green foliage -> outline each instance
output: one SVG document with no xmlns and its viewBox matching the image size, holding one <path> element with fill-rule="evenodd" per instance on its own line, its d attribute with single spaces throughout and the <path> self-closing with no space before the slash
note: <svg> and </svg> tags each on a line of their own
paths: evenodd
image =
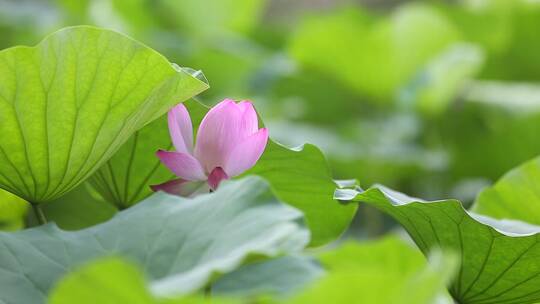
<svg viewBox="0 0 540 304">
<path fill-rule="evenodd" d="M 59 31 L 48 37 L 35 47 L 14 47 L 0 52 L 0 111 L 2 115 L 1 134 L 9 134 L 0 144 L 0 186 L 34 203 L 53 200 L 72 189 L 96 170 L 139 128 L 163 114 L 171 106 L 204 90 L 207 85 L 173 66 L 161 55 L 147 47 L 127 37 L 111 31 L 88 27 L 74 27 Z"/>
<path fill-rule="evenodd" d="M 360 244 L 349 242 L 332 251 L 320 255 L 322 264 L 328 269 L 328 274 L 287 303 L 407 303 L 434 303 L 435 299 L 444 294 L 445 283 L 452 277 L 457 260 L 450 255 L 446 257 L 437 256 L 432 259 L 432 265 L 426 267 L 425 259 L 413 248 L 394 238 L 387 238 L 381 241 L 364 244 Z"/>
<path fill-rule="evenodd" d="M 537 130 L 540 126 L 540 113 L 536 105 L 534 87 L 518 85 L 508 85 L 498 82 L 493 83 L 475 82 L 471 87 L 471 94 L 460 107 L 447 112 L 443 119 L 437 123 L 440 127 L 440 135 L 448 152 L 450 160 L 449 172 L 456 179 L 467 177 L 484 177 L 494 181 L 507 171 L 539 154 L 540 150 L 540 143 L 537 139 Z"/>
<path fill-rule="evenodd" d="M 482 65 L 484 58 L 482 51 L 479 47 L 473 45 L 461 44 L 454 44 L 433 59 L 422 69 L 418 72 L 409 85 L 404 87 L 400 101 L 412 107 L 416 107 L 419 112 L 433 116 L 444 113 L 471 78 L 478 73 Z"/>
<path fill-rule="evenodd" d="M 309 258 L 301 256 L 287 256 L 279 258 L 248 264 L 231 273 L 225 275 L 215 282 L 212 286 L 212 295 L 223 297 L 256 297 L 260 295 L 270 295 L 280 298 L 293 295 L 295 293 L 299 292 L 309 284 L 325 275 L 325 271 L 319 266 L 317 262 Z"/>
<path fill-rule="evenodd" d="M 310 145 L 303 146 L 302 150 L 291 150 L 274 142 L 269 142 L 265 152 L 255 167 L 246 173 L 259 175 L 268 180 L 272 188 L 281 200 L 299 209 L 304 213 L 307 224 L 311 231 L 311 246 L 317 246 L 325 244 L 339 237 L 345 230 L 350 223 L 356 211 L 356 207 L 340 205 L 337 201 L 333 200 L 331 188 L 335 188 L 325 158 L 317 147 Z"/>
<path fill-rule="evenodd" d="M 206 35 L 210 35 L 221 34 L 229 32 L 234 33 L 243 33 L 252 29 L 260 17 L 260 13 L 266 1 L 264 0 L 212 0 L 203 2 L 196 0 L 186 0 L 181 2 L 170 0 L 164 1 L 165 6 L 173 12 L 177 22 L 191 32 Z"/>
<path fill-rule="evenodd" d="M 8 231 L 12 231 L 20 229 L 24 227 L 24 217 L 28 210 L 29 204 L 25 201 L 14 195 L 4 190 L 0 190 L 0 230 Z"/>
<path fill-rule="evenodd" d="M 540 4 L 530 0 L 466 0 L 395 4 L 390 0 L 354 2 L 346 1 L 184 0 L 148 0 L 50 1 L 0 1 L 0 48 L 36 44 L 38 38 L 65 25 L 88 24 L 114 29 L 148 43 L 153 49 L 113 31 L 80 25 L 54 33 L 34 47 L 16 47 L 0 51 L 0 231 L 0 253 L 0 303 L 205 303 L 517 303 L 540 302 L 539 189 L 540 67 Z M 188 199 L 152 193 L 148 187 L 173 178 L 155 156 L 156 149 L 171 149 L 165 111 L 208 88 L 206 81 L 171 61 L 203 70 L 213 88 L 186 103 L 197 127 L 208 108 L 222 98 L 252 99 L 273 138 L 292 147 L 310 141 L 300 149 L 290 149 L 271 140 L 261 160 L 246 176 L 259 175 L 225 183 L 216 193 Z M 457 200 L 421 201 L 381 187 L 337 190 L 340 199 L 365 202 L 345 237 L 371 239 L 393 228 L 392 216 L 412 236 L 420 251 L 394 238 L 364 243 L 351 241 L 300 251 L 308 244 L 314 248 L 338 239 L 350 225 L 358 204 L 341 204 L 332 198 L 335 187 L 332 178 L 356 178 L 364 184 L 383 183 L 424 198 L 457 197 L 468 206 L 483 186 L 523 162 L 478 195 L 471 213 Z M 39 205 L 50 224 L 21 231 L 15 230 L 39 225 L 28 201 Z M 454 268 L 456 254 L 462 262 Z"/>
<path fill-rule="evenodd" d="M 56 224 L 59 228 L 67 230 L 76 230 L 92 226 L 106 221 L 112 218 L 118 212 L 112 203 L 104 200 L 90 186 L 86 181 L 56 200 L 44 203 L 40 205 L 47 220 Z"/>
<path fill-rule="evenodd" d="M 165 299 L 154 295 L 152 289 L 154 282 L 145 280 L 141 271 L 134 265 L 118 258 L 107 258 L 91 262 L 67 275 L 56 287 L 51 294 L 50 299 L 51 304 L 74 303 L 92 303 L 87 298 L 106 303 L 117 303 L 129 301 L 136 303 L 205 303 L 205 300 L 214 303 L 292 303 L 420 303 L 431 303 L 435 300 L 445 299 L 444 285 L 454 272 L 457 260 L 451 256 L 433 255 L 428 266 L 420 253 L 410 246 L 395 238 L 387 238 L 381 241 L 361 244 L 349 242 L 333 250 L 319 254 L 320 261 L 327 270 L 323 275 L 320 268 L 304 257 L 286 257 L 247 265 L 237 271 L 224 276 L 212 286 L 211 299 L 196 295 Z M 290 291 L 306 284 L 310 283 L 308 287 L 297 295 L 290 295 Z M 343 288 L 343 286 L 353 286 L 356 288 Z M 269 295 L 278 293 L 278 297 Z"/>
<path fill-rule="evenodd" d="M 306 145 L 301 149 L 292 150 L 270 140 L 261 158 L 253 168 L 244 174 L 247 175 L 254 174 L 265 178 L 278 198 L 284 202 L 304 212 L 306 222 L 311 232 L 311 246 L 319 246 L 334 240 L 342 234 L 349 224 L 356 211 L 356 207 L 341 205 L 331 197 L 335 186 L 328 165 L 324 156 L 318 148 L 312 145 Z M 195 125 L 199 125 L 207 110 L 198 103 L 186 103 Z"/>
<path fill-rule="evenodd" d="M 493 217 L 499 219 L 510 219 L 523 221 L 534 224 L 540 225 L 540 194 L 538 190 L 540 187 L 540 158 L 536 158 L 512 170 L 506 174 L 492 186 L 482 191 L 477 199 L 473 208 L 475 212 Z"/>
<path fill-rule="evenodd" d="M 164 115 L 135 133 L 118 151 L 112 158 L 93 175 L 89 180 L 92 185 L 103 197 L 107 201 L 123 209 L 128 207 L 144 199 L 153 193 L 148 185 L 158 184 L 165 180 L 172 179 L 174 175 L 164 166 L 160 162 L 155 154 L 157 150 L 162 149 L 170 150 L 172 146 L 167 125 L 167 115 Z"/>
<path fill-rule="evenodd" d="M 158 303 L 158 301 L 148 292 L 144 278 L 139 269 L 129 263 L 118 258 L 104 258 L 78 269 L 68 275 L 59 282 L 49 296 L 49 301 L 51 304 L 90 303 L 126 303 L 141 304 Z"/>
<path fill-rule="evenodd" d="M 540 261 L 536 258 L 540 253 L 539 239 L 540 227 L 518 221 L 503 221 L 467 212 L 457 200 L 446 200 L 429 202 L 409 197 L 381 186 L 363 192 L 352 189 L 337 189 L 336 194 L 337 198 L 347 201 L 354 201 L 367 203 L 392 216 L 404 227 L 422 251 L 427 254 L 435 247 L 460 254 L 461 263 L 457 277 L 453 281 L 450 291 L 453 297 L 460 303 L 484 303 L 494 301 L 529 303 L 536 303 L 540 297 Z"/>
<path fill-rule="evenodd" d="M 152 295 L 142 272 L 138 267 L 131 262 L 117 257 L 106 257 L 86 264 L 78 268 L 64 277 L 57 285 L 50 294 L 48 302 L 52 304 L 70 304 L 74 303 L 87 304 L 92 304 L 97 302 L 107 304 L 127 303 L 142 304 L 183 304 L 206 303 L 227 304 L 238 303 L 237 301 L 213 298 L 211 299 L 200 296 L 191 296 L 179 298 L 160 298 Z"/>
<path fill-rule="evenodd" d="M 452 7 L 444 7 L 439 11 L 448 15 L 459 28 L 466 40 L 482 45 L 489 55 L 485 67 L 482 72 L 481 77 L 485 79 L 494 79 L 520 81 L 540 80 L 539 68 L 540 64 L 540 58 L 536 55 L 540 49 L 540 43 L 536 38 L 536 33 L 535 29 L 538 25 L 540 14 L 540 7 L 537 2 L 525 0 L 508 1 L 500 0 L 491 0 L 475 5 L 472 0 L 470 5 Z"/>
<path fill-rule="evenodd" d="M 413 77 L 417 69 L 427 63 L 429 59 L 459 39 L 460 34 L 449 21 L 436 11 L 426 6 L 411 5 L 402 7 L 388 19 L 374 20 L 356 9 L 349 9 L 337 14 L 309 19 L 300 28 L 292 40 L 290 46 L 290 54 L 302 64 L 333 75 L 361 93 L 383 101 L 391 101 L 396 96 L 397 90 Z"/>
<path fill-rule="evenodd" d="M 311 246 L 319 246 L 334 240 L 342 234 L 349 224 L 356 210 L 356 206 L 344 206 L 333 200 L 332 194 L 335 187 L 326 161 L 319 149 L 311 145 L 305 145 L 303 149 L 298 151 L 291 150 L 270 140 L 263 155 L 254 168 L 249 171 L 244 175 L 254 174 L 265 178 L 279 199 L 302 211 L 305 216 L 307 224 L 311 231 Z M 171 145 L 165 121 L 158 121 L 142 129 L 139 133 L 145 136 L 136 135 L 91 179 L 97 190 L 110 201 L 122 206 L 128 206 L 138 201 L 142 196 L 151 194 L 149 187 L 150 182 L 156 183 L 165 182 L 170 175 L 165 167 L 160 166 L 155 154 L 156 149 L 169 149 Z M 197 129 L 208 108 L 193 100 L 185 103 L 193 121 L 194 129 Z M 124 200 L 126 188 L 129 193 L 139 193 L 139 196 L 134 196 L 129 200 Z M 132 149 L 136 138 L 148 138 L 144 140 L 138 140 L 136 149 Z M 126 172 L 137 172 L 138 177 L 134 177 Z M 126 158 L 126 153 L 131 156 Z M 146 179 L 150 175 L 152 179 Z"/>
<path fill-rule="evenodd" d="M 0 301 L 12 303 L 42 303 L 47 293 L 62 276 L 72 268 L 92 259 L 113 255 L 119 255 L 139 263 L 153 281 L 152 289 L 155 294 L 165 296 L 189 293 L 195 291 L 220 274 L 230 272 L 247 260 L 297 252 L 309 242 L 309 232 L 301 225 L 301 213 L 280 203 L 273 195 L 267 183 L 259 178 L 253 177 L 222 184 L 217 192 L 192 199 L 186 199 L 161 193 L 156 194 L 126 211 L 121 212 L 108 222 L 86 229 L 72 232 L 62 231 L 54 223 L 14 233 L 0 233 L 0 270 L 3 274 L 0 278 Z"/>
</svg>

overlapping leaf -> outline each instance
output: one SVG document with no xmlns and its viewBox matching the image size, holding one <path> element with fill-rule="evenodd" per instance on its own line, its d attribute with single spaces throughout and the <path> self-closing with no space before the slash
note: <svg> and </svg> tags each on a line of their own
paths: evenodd
<svg viewBox="0 0 540 304">
<path fill-rule="evenodd" d="M 224 183 L 217 192 L 192 199 L 186 199 L 161 193 L 156 194 L 128 210 L 121 212 L 108 222 L 86 229 L 73 232 L 64 231 L 52 224 L 13 233 L 0 233 L 0 302 L 29 304 L 43 302 L 51 288 L 60 277 L 78 265 L 92 259 L 104 256 L 119 255 L 137 262 L 153 282 L 152 289 L 155 295 L 167 296 L 191 292 L 201 287 L 216 275 L 232 271 L 248 258 L 269 256 L 301 250 L 309 242 L 309 232 L 301 225 L 301 212 L 280 203 L 273 195 L 267 183 L 260 178 L 252 177 L 233 182 Z"/>
<path fill-rule="evenodd" d="M 96 170 L 138 129 L 160 116 L 176 103 L 187 99 L 206 89 L 207 85 L 173 65 L 157 52 L 123 35 L 107 30 L 82 26 L 61 30 L 47 37 L 35 47 L 15 47 L 0 51 L 0 132 L 5 135 L 0 145 L 0 186 L 34 203 L 53 200 L 72 189 Z"/>
<path fill-rule="evenodd" d="M 381 186 L 364 191 L 357 189 L 338 189 L 335 197 L 345 201 L 355 201 L 367 203 L 394 217 L 408 232 L 423 252 L 427 254 L 434 247 L 457 252 L 461 259 L 461 265 L 457 276 L 450 289 L 452 296 L 460 303 L 537 303 L 540 299 L 540 227 L 522 222 L 503 220 L 498 220 L 466 211 L 458 200 L 448 200 L 429 202 L 409 197 Z"/>
</svg>

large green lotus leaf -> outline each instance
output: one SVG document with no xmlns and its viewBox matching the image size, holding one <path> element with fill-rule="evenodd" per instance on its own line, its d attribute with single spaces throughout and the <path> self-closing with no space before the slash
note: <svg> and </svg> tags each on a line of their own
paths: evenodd
<svg viewBox="0 0 540 304">
<path fill-rule="evenodd" d="M 65 273 L 82 263 L 102 256 L 119 255 L 138 263 L 152 282 L 152 293 L 162 296 L 172 296 L 195 291 L 220 274 L 230 272 L 238 267 L 246 260 L 299 251 L 309 242 L 309 232 L 302 226 L 302 213 L 277 201 L 266 181 L 256 176 L 236 181 L 225 182 L 216 192 L 189 199 L 158 193 L 129 209 L 121 212 L 108 222 L 86 229 L 72 232 L 64 231 L 51 223 L 43 226 L 12 233 L 0 233 L 0 302 L 29 304 L 44 302 L 47 293 Z"/>
<path fill-rule="evenodd" d="M 357 189 L 337 189 L 335 197 L 344 201 L 363 202 L 373 206 L 395 218 L 407 231 L 422 251 L 427 254 L 432 248 L 437 247 L 460 254 L 461 263 L 458 274 L 451 285 L 450 292 L 458 303 L 537 303 L 540 299 L 540 231 L 540 227 L 523 222 L 508 220 L 498 220 L 466 211 L 458 200 L 425 201 L 407 196 L 381 186 L 364 191 Z"/>
<path fill-rule="evenodd" d="M 1 189 L 0 190 L 0 230 L 12 231 L 20 229 L 24 227 L 24 219 L 27 212 L 29 204 L 27 202 L 13 194 Z"/>
<path fill-rule="evenodd" d="M 312 145 L 305 145 L 302 150 L 291 150 L 270 140 L 263 155 L 254 168 L 246 173 L 260 175 L 268 181 L 279 199 L 301 210 L 311 231 L 311 245 L 316 246 L 327 243 L 337 238 L 348 226 L 356 210 L 356 206 L 344 206 L 333 200 L 332 195 L 335 187 L 326 160 L 320 150 Z M 165 167 L 160 165 L 155 153 L 159 149 L 167 149 L 171 147 L 171 143 L 165 121 L 157 121 L 143 129 L 132 138 L 91 180 L 100 194 L 114 201 L 118 206 L 129 206 L 151 193 L 149 186 L 156 183 L 165 182 L 170 175 Z M 194 100 L 188 100 L 185 104 L 190 114 L 195 132 L 207 111 L 207 107 Z M 136 172 L 139 177 L 134 177 L 128 174 L 129 170 Z M 133 150 L 134 142 L 138 144 Z"/>
<path fill-rule="evenodd" d="M 201 296 L 193 296 L 178 298 L 159 298 L 153 295 L 148 287 L 148 283 L 139 267 L 131 262 L 117 257 L 106 257 L 86 264 L 73 271 L 60 280 L 50 294 L 48 302 L 52 304 L 70 304 L 74 303 L 85 304 L 92 304 L 96 303 L 111 304 L 125 303 L 136 304 L 177 304 L 214 303 L 218 304 L 225 303 L 240 303 L 237 301 L 218 299 L 214 297 L 206 299 Z"/>
<path fill-rule="evenodd" d="M 319 255 L 322 264 L 328 273 L 287 303 L 377 303 L 430 304 L 445 295 L 445 284 L 451 278 L 458 263 L 454 255 L 443 256 L 438 252 L 431 255 L 430 264 L 426 266 L 426 262 L 420 251 L 394 237 L 389 237 L 382 240 L 366 243 L 347 242 L 339 247 Z"/>
<path fill-rule="evenodd" d="M 31 202 L 36 203 L 53 200 L 72 189 L 96 170 L 137 130 L 163 114 L 175 104 L 203 91 L 207 85 L 170 63 L 160 54 L 136 41 L 112 31 L 83 26 L 61 30 L 47 37 L 35 47 L 15 47 L 0 51 L 0 132 L 4 135 L 0 147 L 0 186 Z"/>
<path fill-rule="evenodd" d="M 475 212 L 493 217 L 499 219 L 511 219 L 525 221 L 533 224 L 540 225 L 540 192 L 537 190 L 540 189 L 540 158 L 536 158 L 512 170 L 506 174 L 494 185 L 482 191 L 478 197 L 473 208 Z"/>
<path fill-rule="evenodd" d="M 89 180 L 92 185 L 104 198 L 108 202 L 110 202 L 122 209 L 132 205 L 151 195 L 152 191 L 148 185 L 157 184 L 165 180 L 172 179 L 174 175 L 165 166 L 161 165 L 159 159 L 155 155 L 156 151 L 160 149 L 170 150 L 172 145 L 167 126 L 167 115 L 165 115 L 149 124 L 134 134 L 105 165 L 100 168 Z"/>
</svg>

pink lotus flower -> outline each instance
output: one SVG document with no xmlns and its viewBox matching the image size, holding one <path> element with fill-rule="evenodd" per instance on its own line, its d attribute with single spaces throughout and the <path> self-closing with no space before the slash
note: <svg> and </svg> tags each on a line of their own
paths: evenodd
<svg viewBox="0 0 540 304">
<path fill-rule="evenodd" d="M 174 194 L 185 196 L 201 191 L 215 190 L 221 181 L 239 175 L 254 166 L 264 151 L 268 138 L 268 132 L 266 128 L 258 129 L 258 118 L 251 102 L 247 101 L 236 103 L 232 100 L 225 99 L 210 110 L 202 120 L 198 132 L 195 146 L 193 149 L 193 129 L 191 119 L 187 110 L 183 104 L 178 105 L 169 111 L 168 116 L 169 130 L 176 152 L 159 150 L 157 156 L 165 166 L 169 168 L 179 178 L 159 185 L 151 186 L 154 191 L 163 191 Z"/>
</svg>

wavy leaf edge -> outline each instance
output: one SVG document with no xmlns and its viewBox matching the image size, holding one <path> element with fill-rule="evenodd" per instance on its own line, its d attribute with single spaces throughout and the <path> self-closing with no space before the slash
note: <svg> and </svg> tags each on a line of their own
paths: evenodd
<svg viewBox="0 0 540 304">
<path fill-rule="evenodd" d="M 452 199 L 436 200 L 430 201 L 408 196 L 404 194 L 391 189 L 382 185 L 375 185 L 366 190 L 362 190 L 360 187 L 348 188 L 339 187 L 334 193 L 334 199 L 344 202 L 353 201 L 362 201 L 361 197 L 371 195 L 374 193 L 377 195 L 382 195 L 391 206 L 398 207 L 419 204 L 451 204 L 458 205 L 465 215 L 482 225 L 486 226 L 496 233 L 502 235 L 510 237 L 527 237 L 536 235 L 540 235 L 540 226 L 519 220 L 509 219 L 497 219 L 468 210 L 463 206 L 462 202 L 456 199 Z"/>
</svg>

